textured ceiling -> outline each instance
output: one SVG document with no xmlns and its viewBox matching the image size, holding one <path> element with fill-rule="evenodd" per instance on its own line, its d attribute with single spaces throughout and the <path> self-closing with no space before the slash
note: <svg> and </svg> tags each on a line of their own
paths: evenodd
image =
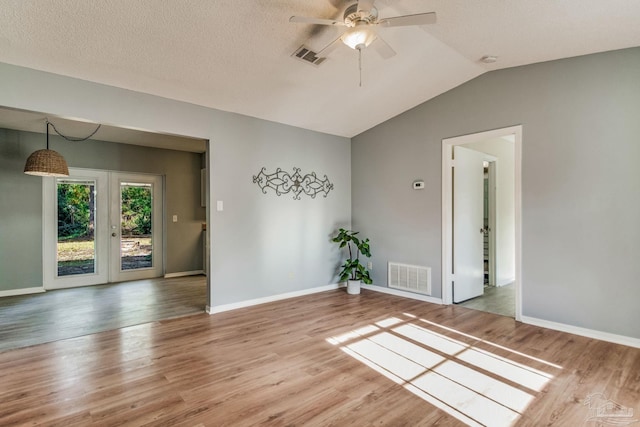
<svg viewBox="0 0 640 427">
<path fill-rule="evenodd" d="M 184 101 L 341 136 L 353 136 L 489 70 L 640 45 L 640 0 L 375 0 L 381 17 L 436 11 L 439 22 L 427 27 L 380 28 L 379 33 L 398 54 L 385 61 L 370 49 L 363 52 L 363 86 L 359 88 L 357 52 L 340 45 L 319 68 L 293 59 L 291 55 L 302 43 L 317 51 L 340 34 L 338 28 L 288 23 L 290 15 L 340 18 L 344 9 L 355 1 L 327 0 L 151 0 L 141 1 L 121 0 L 97 1 L 75 0 L 0 0 L 0 61 Z M 478 60 L 484 55 L 498 55 L 496 64 L 485 65 Z"/>
</svg>

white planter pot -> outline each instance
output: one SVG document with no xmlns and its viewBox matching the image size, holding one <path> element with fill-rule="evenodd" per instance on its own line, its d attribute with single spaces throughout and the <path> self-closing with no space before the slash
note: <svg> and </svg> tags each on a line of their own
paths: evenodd
<svg viewBox="0 0 640 427">
<path fill-rule="evenodd" d="M 358 280 L 348 280 L 347 287 L 347 293 L 353 295 L 355 295 L 360 294 L 361 286 L 360 287 L 361 282 Z"/>
</svg>

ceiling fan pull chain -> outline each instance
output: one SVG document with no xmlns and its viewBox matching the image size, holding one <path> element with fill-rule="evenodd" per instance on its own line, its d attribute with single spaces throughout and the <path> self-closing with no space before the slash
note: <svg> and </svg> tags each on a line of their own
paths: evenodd
<svg viewBox="0 0 640 427">
<path fill-rule="evenodd" d="M 362 87 L 362 48 L 358 49 L 359 55 L 359 87 Z"/>
</svg>

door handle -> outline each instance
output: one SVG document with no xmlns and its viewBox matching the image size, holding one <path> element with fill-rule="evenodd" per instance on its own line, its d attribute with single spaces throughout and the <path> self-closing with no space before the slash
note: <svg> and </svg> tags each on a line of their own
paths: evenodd
<svg viewBox="0 0 640 427">
<path fill-rule="evenodd" d="M 117 235 L 118 234 L 114 232 L 110 235 L 113 237 L 116 237 Z"/>
</svg>

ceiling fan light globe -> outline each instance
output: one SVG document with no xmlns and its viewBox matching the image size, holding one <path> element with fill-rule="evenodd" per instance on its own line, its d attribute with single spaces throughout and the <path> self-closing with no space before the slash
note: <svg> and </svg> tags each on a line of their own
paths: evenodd
<svg viewBox="0 0 640 427">
<path fill-rule="evenodd" d="M 376 35 L 374 31 L 366 26 L 356 26 L 348 29 L 341 37 L 342 42 L 349 47 L 355 50 L 359 50 L 369 46 L 376 38 Z"/>
</svg>

